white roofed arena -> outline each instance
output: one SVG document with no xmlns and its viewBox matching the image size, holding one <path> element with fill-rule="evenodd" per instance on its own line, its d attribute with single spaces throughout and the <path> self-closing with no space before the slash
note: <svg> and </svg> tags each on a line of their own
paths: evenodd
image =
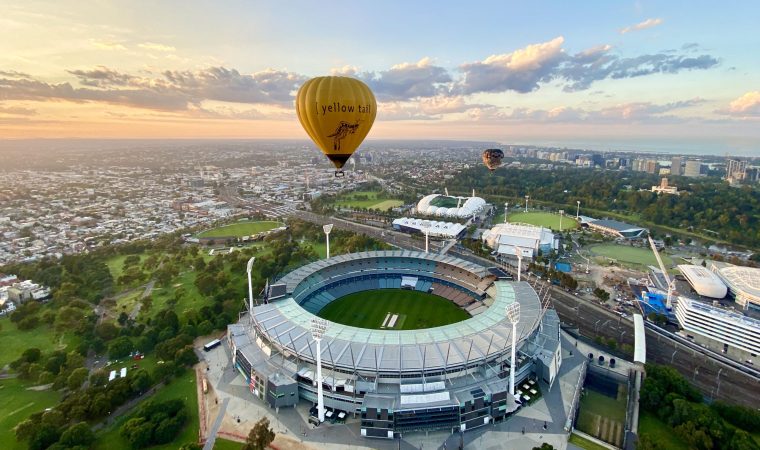
<svg viewBox="0 0 760 450">
<path fill-rule="evenodd" d="M 459 197 L 437 194 L 431 194 L 422 198 L 418 203 L 416 209 L 419 214 L 449 218 L 457 218 L 464 219 L 469 218 L 483 210 L 486 206 L 485 200 L 479 197 Z"/>
<path fill-rule="evenodd" d="M 293 405 L 301 398 L 313 402 L 317 401 L 316 348 L 310 329 L 319 311 L 334 300 L 353 293 L 386 288 L 414 289 L 444 297 L 467 311 L 471 318 L 440 327 L 412 330 L 364 329 L 328 321 L 321 342 L 322 381 L 325 405 L 336 410 L 362 414 L 361 436 L 392 438 L 403 432 L 443 429 L 464 431 L 503 419 L 520 406 L 508 388 L 512 336 L 512 325 L 505 311 L 510 304 L 519 303 L 519 321 L 516 326 L 515 379 L 520 383 L 532 374 L 552 384 L 561 364 L 558 316 L 527 282 L 498 281 L 486 268 L 457 258 L 411 251 L 372 251 L 338 256 L 306 265 L 290 273 L 268 288 L 268 303 L 254 307 L 251 315 L 228 327 L 228 338 L 236 367 L 254 395 L 275 408 Z"/>
</svg>

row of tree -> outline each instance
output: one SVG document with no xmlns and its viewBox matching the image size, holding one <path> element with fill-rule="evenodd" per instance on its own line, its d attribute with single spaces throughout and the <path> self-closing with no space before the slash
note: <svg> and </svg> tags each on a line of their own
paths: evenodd
<svg viewBox="0 0 760 450">
<path fill-rule="evenodd" d="M 648 364 L 646 368 L 646 377 L 640 393 L 640 401 L 643 409 L 655 415 L 670 426 L 673 430 L 690 448 L 702 450 L 756 450 L 760 448 L 750 434 L 760 431 L 760 413 L 752 409 L 719 403 L 708 405 L 704 403 L 702 396 L 680 373 L 670 367 Z M 662 444 L 645 433 L 641 433 L 638 445 L 639 450 L 649 450 L 666 449 Z"/>
</svg>

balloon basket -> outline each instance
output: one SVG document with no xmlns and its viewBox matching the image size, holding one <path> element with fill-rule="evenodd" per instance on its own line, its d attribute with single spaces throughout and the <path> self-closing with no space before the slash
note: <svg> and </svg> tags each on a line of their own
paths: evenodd
<svg viewBox="0 0 760 450">
<path fill-rule="evenodd" d="M 336 178 L 343 177 L 345 176 L 345 172 L 342 170 L 339 170 L 335 171 L 334 175 Z"/>
</svg>

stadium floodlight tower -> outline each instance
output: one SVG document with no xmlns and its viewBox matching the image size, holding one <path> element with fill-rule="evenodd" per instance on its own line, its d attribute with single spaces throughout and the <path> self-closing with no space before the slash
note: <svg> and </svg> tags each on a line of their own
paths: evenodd
<svg viewBox="0 0 760 450">
<path fill-rule="evenodd" d="M 525 195 L 525 211 L 527 214 L 528 210 L 528 202 L 530 197 L 529 195 Z"/>
<path fill-rule="evenodd" d="M 562 219 L 565 211 L 563 210 L 559 210 L 560 220 L 559 231 L 561 232 L 563 231 L 562 226 Z"/>
<path fill-rule="evenodd" d="M 429 253 L 429 237 L 431 222 L 426 220 L 421 223 L 425 237 L 425 253 Z"/>
<path fill-rule="evenodd" d="M 314 316 L 311 321 L 311 325 L 310 329 L 312 337 L 316 343 L 316 371 L 317 397 L 318 419 L 320 423 L 324 422 L 325 414 L 324 400 L 322 383 L 321 358 L 321 341 L 327 329 L 328 325 L 328 321 Z"/>
<path fill-rule="evenodd" d="M 512 340 L 511 350 L 510 373 L 509 392 L 514 398 L 515 392 L 515 380 L 516 358 L 516 342 L 517 344 L 516 334 L 517 324 L 520 319 L 520 304 L 515 301 L 506 306 L 505 311 L 508 319 L 512 326 L 512 330 L 511 334 Z"/>
<path fill-rule="evenodd" d="M 326 259 L 330 259 L 330 246 L 329 235 L 331 231 L 333 228 L 334 224 L 325 224 L 327 225 L 323 225 L 323 230 L 326 236 Z"/>
<path fill-rule="evenodd" d="M 253 318 L 253 307 L 252 282 L 251 278 L 252 268 L 255 261 L 255 257 L 251 257 L 248 261 L 246 270 L 247 272 L 248 283 L 249 303 L 249 320 L 252 324 Z"/>
<path fill-rule="evenodd" d="M 504 221 L 505 225 L 507 223 L 508 209 L 509 202 L 505 202 L 505 216 Z"/>
<path fill-rule="evenodd" d="M 581 200 L 577 200 L 576 203 L 577 203 L 576 218 L 577 219 L 579 219 L 579 207 L 581 202 L 579 201 Z"/>
</svg>

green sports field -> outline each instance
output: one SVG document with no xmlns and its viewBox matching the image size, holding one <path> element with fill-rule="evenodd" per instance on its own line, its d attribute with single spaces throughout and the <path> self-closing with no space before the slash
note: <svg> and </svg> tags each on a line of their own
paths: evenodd
<svg viewBox="0 0 760 450">
<path fill-rule="evenodd" d="M 509 214 L 508 218 L 509 222 L 523 223 L 550 228 L 553 230 L 560 230 L 560 218 L 559 214 L 544 212 L 517 212 Z M 562 231 L 574 229 L 578 227 L 578 222 L 571 216 L 565 215 L 562 219 Z M 494 224 L 503 223 L 504 214 L 500 214 L 493 221 Z"/>
<path fill-rule="evenodd" d="M 240 237 L 253 235 L 261 232 L 270 230 L 284 225 L 283 223 L 272 221 L 258 221 L 254 222 L 244 221 L 212 229 L 199 233 L 196 237 L 203 238 L 234 237 Z"/>
<path fill-rule="evenodd" d="M 382 289 L 359 292 L 342 297 L 330 303 L 318 313 L 319 316 L 334 322 L 357 327 L 373 329 L 382 329 L 382 325 L 389 313 L 393 315 L 399 315 L 393 330 L 404 330 L 428 328 L 440 326 L 461 321 L 471 317 L 468 313 L 450 301 L 439 296 L 417 291 L 400 289 Z"/>
<path fill-rule="evenodd" d="M 657 261 L 651 249 L 647 248 L 630 247 L 631 246 L 612 244 L 601 244 L 588 247 L 593 255 L 610 258 L 620 262 L 642 265 L 649 265 L 658 266 Z M 667 267 L 671 267 L 673 263 L 672 259 L 666 255 L 660 252 L 663 262 Z"/>
<path fill-rule="evenodd" d="M 402 200 L 388 198 L 386 193 L 371 191 L 355 191 L 340 196 L 336 202 L 336 206 L 348 208 L 361 208 L 376 209 L 385 211 L 403 204 Z"/>
</svg>

